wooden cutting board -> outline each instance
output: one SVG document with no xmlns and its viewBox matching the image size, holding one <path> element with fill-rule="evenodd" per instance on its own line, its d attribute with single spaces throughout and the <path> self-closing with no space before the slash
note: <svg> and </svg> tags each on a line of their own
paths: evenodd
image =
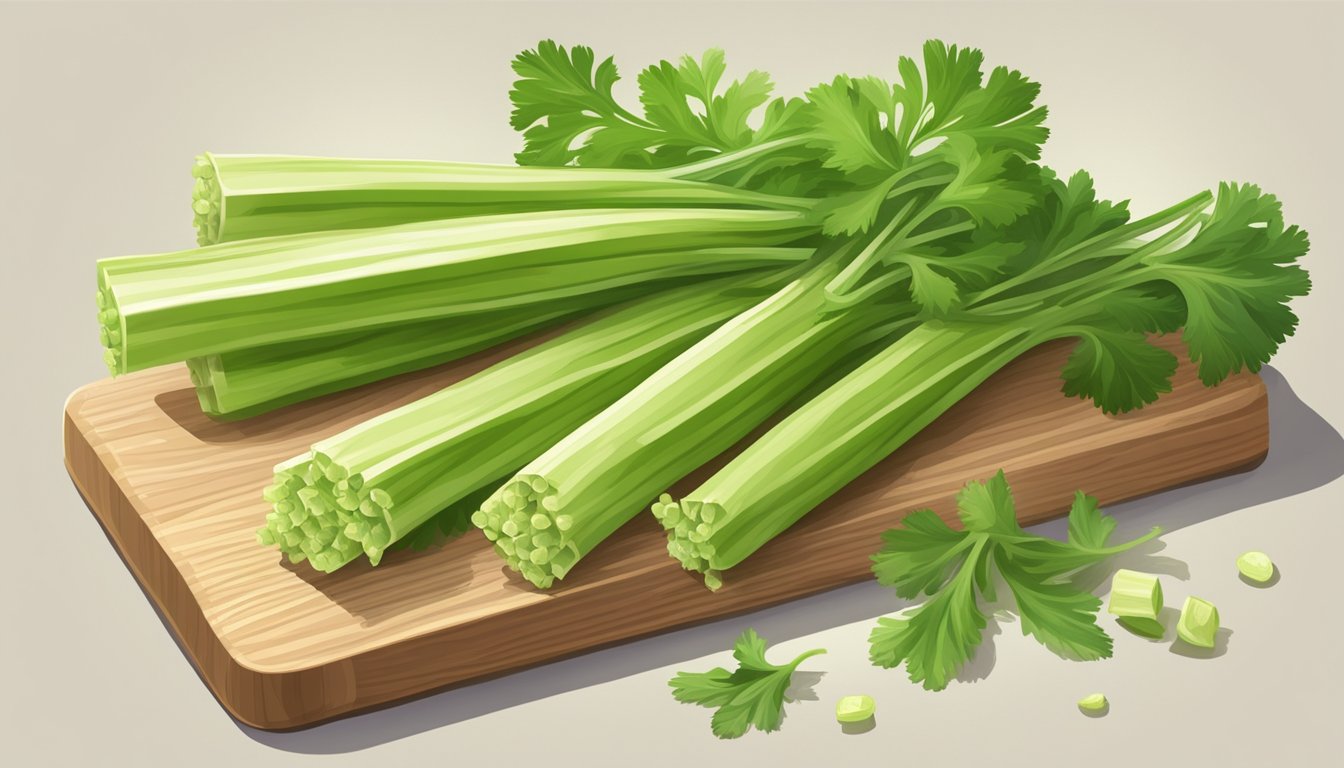
<svg viewBox="0 0 1344 768">
<path fill-rule="evenodd" d="M 508 571 L 476 531 L 433 551 L 392 553 L 376 569 L 358 562 L 330 576 L 288 563 L 253 537 L 267 509 L 260 495 L 274 464 L 365 418 L 426 395 L 517 350 L 508 348 L 236 423 L 215 422 L 200 414 L 184 366 L 165 367 L 84 386 L 68 398 L 64 423 L 66 465 L 75 484 L 142 587 L 159 608 L 218 700 L 239 720 L 262 729 L 296 728 L 448 686 L 501 674 L 649 634 L 746 611 L 869 578 L 868 557 L 879 545 L 878 534 L 914 508 L 930 506 L 950 519 L 954 493 L 966 482 L 1006 469 L 1024 524 L 1062 514 L 1077 488 L 1110 503 L 1256 466 L 1268 452 L 1267 390 L 1256 375 L 1237 375 L 1213 390 L 1201 387 L 1188 363 L 1179 370 L 1173 392 L 1139 413 L 1109 418 L 1087 403 L 1060 395 L 1058 373 L 1069 346 L 1057 343 L 1039 348 L 996 375 L 927 430 L 730 573 L 722 590 L 712 594 L 665 553 L 665 538 L 650 515 L 643 513 L 583 561 L 559 588 L 542 594 Z M 691 488 L 709 468 L 679 486 Z"/>
</svg>

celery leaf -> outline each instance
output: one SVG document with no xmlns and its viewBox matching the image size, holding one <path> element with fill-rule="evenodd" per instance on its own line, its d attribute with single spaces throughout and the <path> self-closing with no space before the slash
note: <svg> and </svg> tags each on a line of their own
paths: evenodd
<svg viewBox="0 0 1344 768">
<path fill-rule="evenodd" d="M 1077 491 L 1068 516 L 1068 542 L 1082 548 L 1100 549 L 1106 546 L 1117 525 L 1117 520 L 1102 513 L 1096 498 Z"/>
<path fill-rule="evenodd" d="M 1066 396 L 1090 399 L 1107 414 L 1125 413 L 1156 401 L 1160 395 L 1172 391 L 1171 380 L 1179 362 L 1173 354 L 1150 343 L 1143 333 L 1115 331 L 1099 328 L 1082 329 L 1078 343 L 1060 373 L 1064 381 L 1062 391 Z"/>
<path fill-rule="evenodd" d="M 565 165 L 575 160 L 583 151 L 573 145 L 585 133 L 614 128 L 637 132 L 649 130 L 641 119 L 624 109 L 615 99 L 611 89 L 620 78 L 614 60 L 609 57 L 599 63 L 591 48 L 576 45 L 568 50 L 552 40 L 543 40 L 533 49 L 523 51 L 513 60 L 513 69 L 518 76 L 509 95 L 514 108 L 510 120 L 512 127 L 524 133 L 525 148 L 516 157 L 520 165 Z"/>
<path fill-rule="evenodd" d="M 752 70 L 741 80 L 732 82 L 720 94 L 719 85 L 726 68 L 723 50 L 710 48 L 698 61 L 689 56 L 683 56 L 679 65 L 664 61 L 645 69 L 639 76 L 640 96 L 648 120 L 666 133 L 666 141 L 657 149 L 661 164 L 680 164 L 696 159 L 701 155 L 741 148 L 750 144 L 754 136 L 746 120 L 758 108 L 767 103 L 773 86 L 767 74 Z"/>
<path fill-rule="evenodd" d="M 1293 262 L 1309 249 L 1307 234 L 1296 226 L 1285 227 L 1278 200 L 1253 185 L 1224 183 L 1219 186 L 1215 206 L 1198 232 L 1189 242 L 1144 259 L 1157 275 L 1173 284 L 1182 294 L 1187 309 L 1183 336 L 1204 384 L 1213 385 L 1241 369 L 1258 370 L 1295 329 L 1298 319 L 1287 305 L 1289 298 L 1306 295 L 1311 286 L 1307 272 Z"/>
<path fill-rule="evenodd" d="M 882 534 L 883 547 L 872 558 L 872 570 L 880 585 L 894 587 L 897 596 L 910 599 L 925 593 L 931 594 L 941 588 L 964 557 L 968 536 L 965 532 L 952 530 L 932 509 L 923 509 L 912 513 L 903 519 L 899 528 L 890 529 Z"/>
<path fill-rule="evenodd" d="M 783 706 L 792 675 L 802 660 L 826 651 L 819 649 L 807 651 L 785 665 L 773 665 L 765 659 L 766 643 L 754 630 L 748 629 L 735 641 L 733 654 L 739 665 L 733 672 L 719 666 L 707 672 L 679 672 L 669 682 L 675 699 L 684 703 L 692 703 L 718 710 L 711 719 L 712 732 L 719 738 L 736 738 L 742 736 L 753 726 L 763 732 L 778 731 L 784 717 Z"/>
<path fill-rule="evenodd" d="M 956 502 L 959 518 L 968 531 L 979 533 L 1016 535 L 1023 532 L 1016 520 L 1015 504 L 1005 473 L 1001 470 L 984 483 L 975 482 L 967 483 L 957 495 Z"/>
<path fill-rule="evenodd" d="M 967 564 L 926 603 L 908 610 L 903 616 L 896 618 L 882 617 L 870 634 L 870 660 L 877 666 L 892 668 L 904 662 L 909 678 L 929 690 L 942 690 L 970 658 L 982 640 L 987 618 L 978 606 L 973 581 L 974 567 Z M 974 557 L 988 556 L 977 549 Z"/>
<path fill-rule="evenodd" d="M 1072 659 L 1091 660 L 1110 656 L 1111 640 L 1095 621 L 1101 600 L 1068 581 L 1072 572 L 1157 536 L 1158 530 L 1119 546 L 1107 546 L 1117 523 L 1100 511 L 1096 499 L 1077 492 L 1070 511 L 1068 540 L 1063 542 L 1030 534 L 1017 523 L 1013 495 L 1002 470 L 986 482 L 969 482 L 957 496 L 957 514 L 966 530 L 954 531 L 931 510 L 920 510 L 904 518 L 901 527 L 883 533 L 883 548 L 872 557 L 874 574 L 882 585 L 894 587 L 898 596 L 909 599 L 928 594 L 928 599 L 897 617 L 882 617 L 870 635 L 870 659 L 875 665 L 891 668 L 904 663 L 910 679 L 933 691 L 943 689 L 980 644 L 987 620 L 979 601 L 994 602 L 994 570 L 1008 586 L 1025 632 L 1059 655 Z"/>
<path fill-rule="evenodd" d="M 1101 605 L 1100 599 L 1067 583 L 1050 582 L 1024 570 L 1010 558 L 1002 558 L 995 563 L 1013 595 L 1024 634 L 1031 635 L 1057 655 L 1076 660 L 1093 660 L 1111 657 L 1112 640 L 1096 622 L 1096 615 Z"/>
<path fill-rule="evenodd" d="M 611 92 L 620 75 L 611 57 L 599 62 L 591 49 L 581 45 L 567 49 L 548 39 L 516 56 L 513 67 L 518 77 L 509 95 L 514 106 L 510 124 L 524 134 L 524 149 L 515 156 L 520 165 L 655 168 L 678 166 L 802 131 L 806 126 L 799 100 L 769 99 L 773 85 L 765 72 L 754 71 L 720 88 L 726 68 L 723 51 L 710 48 L 698 59 L 684 55 L 677 64 L 665 60 L 644 69 L 638 77 L 643 116 L 622 107 Z M 759 177 L 752 187 L 778 182 L 773 173 L 760 174 L 762 165 L 752 169 Z M 765 109 L 761 131 L 751 129 L 748 118 L 764 105 Z M 810 155 L 784 157 L 789 162 L 812 159 Z"/>
</svg>

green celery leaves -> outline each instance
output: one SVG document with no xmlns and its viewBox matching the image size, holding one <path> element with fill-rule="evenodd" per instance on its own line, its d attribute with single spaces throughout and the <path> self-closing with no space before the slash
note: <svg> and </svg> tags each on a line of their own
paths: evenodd
<svg viewBox="0 0 1344 768">
<path fill-rule="evenodd" d="M 876 666 L 892 668 L 904 663 L 910 679 L 930 690 L 942 690 L 972 656 L 982 639 L 987 620 L 980 602 L 996 600 L 990 570 L 996 570 L 1011 592 L 1025 632 L 1059 655 L 1080 660 L 1107 658 L 1111 653 L 1111 640 L 1095 621 L 1101 600 L 1067 582 L 1068 574 L 1157 536 L 1158 530 L 1119 546 L 1106 546 L 1116 522 L 1100 512 L 1096 500 L 1078 492 L 1069 514 L 1069 540 L 1061 542 L 1026 533 L 1017 523 L 1013 496 L 1002 471 L 985 482 L 969 482 L 957 496 L 957 514 L 965 530 L 954 531 L 933 510 L 919 510 L 905 517 L 901 527 L 883 533 L 883 548 L 872 557 L 872 569 L 879 583 L 894 588 L 898 596 L 911 600 L 927 594 L 928 600 L 896 618 L 880 618 L 870 637 L 870 658 Z"/>
<path fill-rule="evenodd" d="M 825 649 L 815 649 L 802 653 L 786 665 L 773 665 L 765 659 L 766 643 L 753 629 L 747 629 L 734 643 L 733 655 L 739 666 L 733 672 L 719 666 L 707 672 L 680 672 L 668 682 L 677 701 L 717 709 L 710 722 L 714 736 L 724 739 L 741 737 L 752 727 L 764 732 L 777 731 L 784 718 L 783 708 L 792 675 L 801 662 L 812 656 L 825 653 Z"/>
</svg>

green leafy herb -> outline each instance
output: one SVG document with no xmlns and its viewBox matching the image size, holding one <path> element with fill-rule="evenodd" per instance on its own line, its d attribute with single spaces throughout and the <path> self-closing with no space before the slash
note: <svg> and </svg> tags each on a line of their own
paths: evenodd
<svg viewBox="0 0 1344 768">
<path fill-rule="evenodd" d="M 784 717 L 783 707 L 793 671 L 807 658 L 824 653 L 825 649 L 815 649 L 802 653 L 786 665 L 773 665 L 765 659 L 766 643 L 753 629 L 747 629 L 734 643 L 733 657 L 738 661 L 738 668 L 731 672 L 721 666 L 706 672 L 679 672 L 669 683 L 677 700 L 716 709 L 711 721 L 712 732 L 719 738 L 736 738 L 743 735 L 753 726 L 764 733 L 779 730 Z"/>
<path fill-rule="evenodd" d="M 620 105 L 611 90 L 620 77 L 612 57 L 599 62 L 592 49 L 582 46 L 565 47 L 544 39 L 537 47 L 520 53 L 512 65 L 519 77 L 510 94 L 514 108 L 510 123 L 524 135 L 525 147 L 516 157 L 519 165 L 577 165 L 610 168 L 665 168 L 684 165 L 798 133 L 805 125 L 798 116 L 801 105 L 797 100 L 769 99 L 773 85 L 765 72 L 753 71 L 723 86 L 726 65 L 723 50 L 709 49 L 698 60 L 686 55 L 677 63 L 662 61 L 643 70 L 638 77 L 639 99 L 645 111 L 642 116 Z M 766 106 L 761 129 L 753 130 L 748 123 L 749 116 Z M 784 149 L 800 142 L 785 142 L 778 147 Z"/>
<path fill-rule="evenodd" d="M 904 518 L 901 527 L 883 533 L 884 547 L 873 557 L 872 569 L 880 584 L 893 587 L 898 596 L 911 600 L 927 594 L 928 600 L 897 618 L 881 618 L 870 636 L 870 659 L 878 666 L 892 668 L 904 662 L 911 680 L 931 690 L 942 690 L 979 647 L 987 621 L 980 600 L 995 601 L 991 570 L 996 570 L 1011 591 L 1025 632 L 1059 655 L 1080 660 L 1093 660 L 1111 656 L 1111 639 L 1095 622 L 1101 600 L 1069 583 L 1068 574 L 1157 536 L 1159 529 L 1124 544 L 1107 546 L 1116 522 L 1101 512 L 1095 499 L 1078 492 L 1069 513 L 1069 538 L 1063 542 L 1029 534 L 1018 525 L 1013 498 L 1003 471 L 983 483 L 969 482 L 957 496 L 957 511 L 964 530 L 953 530 L 933 510 L 919 510 Z"/>
</svg>

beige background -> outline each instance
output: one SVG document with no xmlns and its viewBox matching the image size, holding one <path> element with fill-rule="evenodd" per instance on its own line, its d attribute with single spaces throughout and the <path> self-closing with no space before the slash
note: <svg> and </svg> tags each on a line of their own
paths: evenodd
<svg viewBox="0 0 1344 768">
<path fill-rule="evenodd" d="M 1325 765 L 1338 739 L 1344 480 L 1340 347 L 1344 301 L 1340 231 L 1341 9 L 1338 5 L 857 3 L 557 4 L 530 5 L 0 4 L 0 242 L 6 357 L 0 388 L 9 407 L 0 462 L 7 469 L 0 660 L 0 732 L 9 764 L 266 765 L 312 762 L 320 752 L 330 764 L 442 765 L 474 760 L 546 765 L 837 765 L 1131 765 Z M 1304 326 L 1267 371 L 1274 406 L 1270 461 L 1253 473 L 1118 507 L 1124 532 L 1167 524 L 1165 561 L 1137 558 L 1130 564 L 1173 572 L 1166 589 L 1173 602 L 1192 592 L 1216 601 L 1232 633 L 1221 656 L 1196 660 L 1122 633 L 1112 661 L 1081 665 L 1058 660 L 1005 622 L 970 672 L 975 680 L 932 695 L 867 664 L 865 638 L 873 618 L 897 607 L 883 591 L 867 584 L 749 616 L 605 651 L 305 732 L 269 735 L 235 725 L 210 697 L 74 492 L 60 464 L 59 409 L 68 391 L 103 374 L 92 320 L 93 260 L 103 256 L 180 247 L 191 243 L 188 163 L 196 151 L 435 157 L 507 162 L 518 141 L 506 125 L 510 56 L 545 36 L 614 54 L 628 76 L 653 59 L 722 45 L 734 72 L 762 67 L 790 94 L 837 72 L 893 74 L 895 57 L 933 35 L 986 49 L 990 63 L 1009 63 L 1042 81 L 1054 131 L 1045 160 L 1065 173 L 1086 164 L 1107 194 L 1149 210 L 1225 178 L 1254 180 L 1282 196 L 1290 219 L 1310 229 L 1315 293 L 1297 304 Z M 719 744 L 709 735 L 707 711 L 674 703 L 664 685 L 671 672 L 720 664 L 733 635 L 750 624 L 789 654 L 818 645 L 831 649 L 807 668 L 827 671 L 813 687 L 820 700 L 793 705 L 783 732 Z M 880 702 L 877 729 L 862 735 L 841 735 L 829 711 L 837 696 L 868 691 Z M 1232 559 L 1247 547 L 1265 549 L 1281 563 L 1282 582 L 1260 591 L 1238 581 Z M 1110 716 L 1089 720 L 1073 709 L 1076 698 L 1095 689 L 1111 696 Z"/>
</svg>

